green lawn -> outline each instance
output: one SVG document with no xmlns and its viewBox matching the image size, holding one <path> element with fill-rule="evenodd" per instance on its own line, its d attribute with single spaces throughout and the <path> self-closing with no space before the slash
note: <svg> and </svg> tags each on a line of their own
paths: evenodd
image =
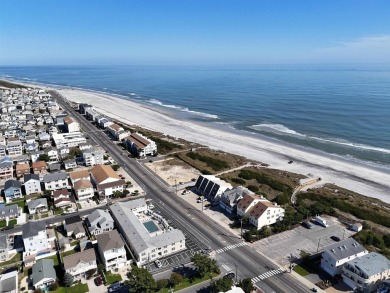
<svg viewBox="0 0 390 293">
<path fill-rule="evenodd" d="M 108 284 L 112 284 L 117 282 L 122 281 L 122 279 L 121 275 L 117 274 L 107 273 L 105 277 Z"/>
<path fill-rule="evenodd" d="M 14 257 L 7 261 L 0 263 L 0 267 L 5 265 L 9 265 L 10 264 L 15 263 L 22 260 L 22 255 L 21 253 L 17 253 Z"/>
<path fill-rule="evenodd" d="M 84 293 L 89 292 L 89 289 L 87 284 L 78 284 L 69 288 L 61 287 L 54 291 L 50 291 L 48 292 L 61 293 Z"/>
<path fill-rule="evenodd" d="M 65 257 L 76 253 L 76 251 L 74 250 L 71 250 L 61 253 L 62 257 Z"/>
<path fill-rule="evenodd" d="M 80 209 L 82 208 L 80 203 L 77 203 L 77 208 Z"/>
<path fill-rule="evenodd" d="M 39 219 L 39 218 L 38 214 L 34 214 L 34 218 L 35 220 Z"/>
<path fill-rule="evenodd" d="M 15 219 L 13 219 L 8 222 L 8 226 L 15 226 L 17 224 L 17 220 Z"/>
<path fill-rule="evenodd" d="M 63 210 L 61 209 L 56 209 L 55 211 L 54 209 L 54 214 L 57 215 L 62 215 L 63 214 Z"/>
<path fill-rule="evenodd" d="M 203 282 L 206 281 L 210 280 L 210 276 L 209 275 L 208 275 L 203 278 L 200 278 L 194 279 L 191 283 L 190 279 L 186 278 L 184 278 L 182 282 L 173 288 L 175 292 L 195 285 Z M 160 290 L 156 293 L 170 293 L 170 289 L 169 288 L 165 288 Z M 214 279 L 219 275 L 217 274 L 212 274 L 211 277 Z"/>
<path fill-rule="evenodd" d="M 59 264 L 58 255 L 57 254 L 46 258 L 44 259 L 53 259 L 54 261 L 54 266 L 60 265 Z"/>
<path fill-rule="evenodd" d="M 25 202 L 23 199 L 22 201 L 14 202 L 10 203 L 12 204 L 16 204 L 23 209 L 21 210 L 24 211 L 25 203 Z"/>
<path fill-rule="evenodd" d="M 0 220 L 0 228 L 2 228 L 6 227 L 6 220 L 2 220 L 1 222 Z"/>
<path fill-rule="evenodd" d="M 47 218 L 48 217 L 48 213 L 42 213 L 41 216 L 41 218 Z"/>
<path fill-rule="evenodd" d="M 80 243 L 80 240 L 75 240 L 71 242 L 70 245 L 70 246 L 74 246 Z"/>
<path fill-rule="evenodd" d="M 295 265 L 293 269 L 296 272 L 300 275 L 302 276 L 306 276 L 311 274 L 311 273 L 301 266 L 299 265 Z"/>
</svg>

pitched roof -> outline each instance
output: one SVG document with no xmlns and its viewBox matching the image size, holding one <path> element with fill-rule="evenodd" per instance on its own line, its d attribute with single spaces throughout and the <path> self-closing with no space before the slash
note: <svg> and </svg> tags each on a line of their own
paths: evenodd
<svg viewBox="0 0 390 293">
<path fill-rule="evenodd" d="M 89 230 L 91 230 L 100 229 L 105 222 L 113 222 L 113 220 L 110 214 L 106 211 L 99 209 L 98 209 L 94 211 L 89 215 L 87 217 L 89 224 Z"/>
<path fill-rule="evenodd" d="M 129 136 L 125 138 L 130 141 L 134 144 L 139 148 L 144 148 L 151 143 L 145 139 L 138 134 L 137 133 L 133 133 Z"/>
<path fill-rule="evenodd" d="M 11 180 L 7 180 L 4 185 L 4 190 L 6 190 L 10 188 L 21 188 L 22 185 L 21 182 L 18 181 L 14 179 L 9 179 Z"/>
<path fill-rule="evenodd" d="M 268 201 L 260 201 L 250 210 L 250 214 L 251 216 L 256 218 L 257 219 L 261 217 L 265 212 L 267 210 L 270 208 L 280 208 L 280 206 L 276 206 L 272 203 Z"/>
<path fill-rule="evenodd" d="M 103 184 L 99 184 L 98 183 L 97 188 L 101 190 L 102 189 L 110 188 L 116 186 L 122 186 L 126 184 L 127 183 L 123 180 L 118 180 L 116 181 Z"/>
<path fill-rule="evenodd" d="M 45 161 L 35 161 L 37 162 L 33 162 L 32 167 L 34 169 L 38 168 L 37 169 L 47 168 L 47 165 Z"/>
<path fill-rule="evenodd" d="M 96 237 L 98 244 L 102 250 L 103 251 L 105 251 L 116 248 L 120 248 L 124 247 L 124 243 L 121 237 L 117 231 L 118 230 L 112 230 L 110 231 L 102 234 L 96 235 Z"/>
<path fill-rule="evenodd" d="M 12 167 L 13 162 L 12 158 L 8 157 L 2 157 L 4 158 L 0 158 L 0 168 L 5 168 Z"/>
<path fill-rule="evenodd" d="M 115 123 L 113 124 L 112 124 L 109 126 L 107 127 L 112 129 L 114 129 L 112 130 L 118 131 L 124 128 L 121 127 L 121 126 Z"/>
<path fill-rule="evenodd" d="M 365 248 L 352 238 L 348 238 L 342 241 L 326 246 L 323 251 L 330 255 L 333 259 L 338 260 L 344 259 L 348 257 L 362 252 L 365 251 Z"/>
<path fill-rule="evenodd" d="M 7 249 L 8 245 L 8 239 L 6 234 L 0 234 L 0 249 Z"/>
<path fill-rule="evenodd" d="M 109 178 L 120 179 L 120 178 L 115 172 L 110 165 L 100 165 L 102 164 L 94 166 L 91 170 L 91 173 L 95 179 L 98 184 Z"/>
<path fill-rule="evenodd" d="M 55 280 L 57 276 L 54 267 L 54 260 L 52 259 L 41 259 L 36 261 L 36 262 L 32 267 L 32 273 L 30 277 L 31 277 L 33 286 L 34 286 L 39 282 L 44 279 L 48 278 L 53 279 Z"/>
<path fill-rule="evenodd" d="M 56 198 L 62 195 L 65 196 L 69 196 L 70 194 L 68 190 L 69 189 L 64 188 L 62 189 L 53 191 L 53 192 L 51 196 L 52 198 Z"/>
<path fill-rule="evenodd" d="M 259 199 L 256 195 L 248 194 L 247 194 L 240 200 L 237 206 L 237 208 L 244 210 L 249 206 L 250 206 L 253 201 L 257 199 Z"/>
<path fill-rule="evenodd" d="M 53 182 L 51 181 L 63 180 L 67 179 L 67 173 L 63 172 L 55 172 L 57 173 L 45 174 L 42 180 L 46 183 Z"/>
<path fill-rule="evenodd" d="M 74 171 L 69 173 L 69 175 L 71 179 L 72 180 L 84 178 L 89 177 L 89 171 L 87 170 L 82 170 L 78 171 Z"/>
<path fill-rule="evenodd" d="M 90 180 L 82 179 L 77 181 L 74 184 L 74 189 L 77 190 L 87 188 L 93 188 L 92 183 L 91 184 Z"/>
<path fill-rule="evenodd" d="M 24 178 L 24 183 L 29 182 L 27 181 L 33 180 L 40 181 L 39 176 L 38 174 L 25 174 L 23 178 Z"/>
<path fill-rule="evenodd" d="M 38 222 L 28 222 L 25 224 L 23 226 L 22 232 L 23 238 L 28 238 L 30 237 L 37 236 L 40 231 L 46 231 L 46 224 L 44 221 L 40 221 Z"/>
<path fill-rule="evenodd" d="M 65 224 L 67 225 L 72 224 L 77 222 L 81 222 L 81 219 L 79 215 L 74 215 L 76 216 L 67 217 L 65 220 Z"/>
<path fill-rule="evenodd" d="M 47 199 L 45 198 L 38 198 L 36 199 L 32 199 L 32 200 L 28 202 L 28 208 L 30 209 L 34 209 L 38 207 L 39 205 L 43 205 L 47 207 L 48 206 L 47 201 Z"/>
<path fill-rule="evenodd" d="M 30 169 L 30 165 L 28 164 L 17 164 L 16 167 L 16 171 L 19 171 L 28 169 L 28 170 Z"/>
<path fill-rule="evenodd" d="M 63 263 L 65 270 L 75 267 L 78 263 L 82 262 L 83 263 L 87 263 L 92 261 L 96 261 L 95 249 L 89 249 L 64 257 L 63 259 Z"/>
<path fill-rule="evenodd" d="M 359 257 L 347 262 L 350 265 L 354 267 L 365 274 L 365 275 L 369 277 L 364 279 L 368 279 L 371 276 L 385 272 L 390 270 L 390 260 L 389 260 L 384 256 L 380 254 L 375 252 L 372 252 L 360 257 Z"/>
</svg>

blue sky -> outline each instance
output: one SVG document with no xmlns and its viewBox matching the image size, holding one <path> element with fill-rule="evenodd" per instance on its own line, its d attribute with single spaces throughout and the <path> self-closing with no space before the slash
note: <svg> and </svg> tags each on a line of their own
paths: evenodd
<svg viewBox="0 0 390 293">
<path fill-rule="evenodd" d="M 2 0 L 1 4 L 0 19 L 0 65 L 125 64 L 253 64 L 276 63 L 349 63 L 353 62 L 376 63 L 390 63 L 390 0 L 260 0 L 256 1 L 244 0 L 202 0 L 107 1 L 69 0 L 65 1 L 45 0 Z"/>
</svg>

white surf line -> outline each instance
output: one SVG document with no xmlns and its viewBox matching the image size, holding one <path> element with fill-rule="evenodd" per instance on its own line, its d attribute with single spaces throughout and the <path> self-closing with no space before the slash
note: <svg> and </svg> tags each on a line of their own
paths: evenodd
<svg viewBox="0 0 390 293">
<path fill-rule="evenodd" d="M 260 275 L 256 277 L 252 278 L 252 282 L 255 283 L 259 282 L 260 281 L 268 278 L 274 275 L 281 274 L 285 272 L 285 270 L 281 268 L 275 270 L 269 271 Z"/>
<path fill-rule="evenodd" d="M 239 247 L 247 245 L 245 242 L 240 242 L 242 243 L 239 243 L 231 245 L 215 250 L 217 254 L 218 253 L 222 253 L 229 250 Z"/>
</svg>

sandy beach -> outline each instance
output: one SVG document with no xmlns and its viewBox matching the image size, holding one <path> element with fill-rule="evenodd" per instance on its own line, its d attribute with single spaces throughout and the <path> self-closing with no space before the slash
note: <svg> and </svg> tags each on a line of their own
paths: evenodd
<svg viewBox="0 0 390 293">
<path fill-rule="evenodd" d="M 206 126 L 203 124 L 190 121 L 180 121 L 144 105 L 107 94 L 86 91 L 75 89 L 62 89 L 57 90 L 68 99 L 75 102 L 93 104 L 97 111 L 127 124 L 134 124 L 166 134 L 208 146 L 212 148 L 244 156 L 248 158 L 269 164 L 270 167 L 306 175 L 310 174 L 316 177 L 321 177 L 321 183 L 333 183 L 339 186 L 367 196 L 377 198 L 390 204 L 390 174 L 383 171 L 328 155 L 307 151 L 270 140 L 266 140 L 243 133 L 239 133 Z M 293 160 L 294 164 L 287 164 L 288 160 Z"/>
</svg>

